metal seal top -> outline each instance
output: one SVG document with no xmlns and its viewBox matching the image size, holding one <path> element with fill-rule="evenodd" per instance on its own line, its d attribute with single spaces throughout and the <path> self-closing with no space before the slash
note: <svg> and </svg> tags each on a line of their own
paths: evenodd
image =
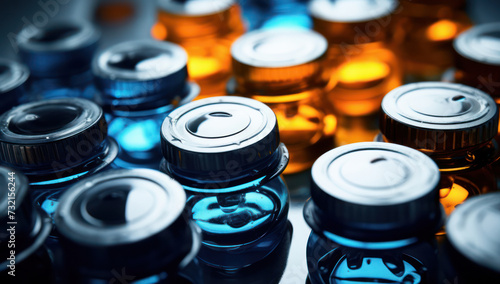
<svg viewBox="0 0 500 284">
<path fill-rule="evenodd" d="M 347 23 L 354 22 L 365 22 L 371 20 L 378 19 L 389 15 L 397 8 L 397 1 L 393 0 L 343 0 L 339 1 L 321 0 L 312 0 L 309 5 L 309 12 L 312 17 L 321 19 L 326 21 Z"/>
<path fill-rule="evenodd" d="M 328 232 L 346 238 L 364 241 L 386 241 L 407 238 L 428 232 L 432 234 L 441 220 L 441 209 L 439 203 L 438 183 L 440 176 L 438 167 L 431 159 L 419 151 L 399 145 L 388 143 L 366 142 L 339 147 L 326 153 L 316 160 L 312 168 L 311 200 L 304 211 L 306 220 L 316 233 Z"/>
<path fill-rule="evenodd" d="M 411 83 L 397 88 L 388 93 L 383 99 L 381 107 L 383 112 L 380 123 L 381 131 L 389 142 L 401 144 L 414 148 L 437 151 L 445 151 L 465 148 L 489 141 L 496 135 L 498 126 L 498 109 L 493 99 L 485 93 L 477 89 L 463 85 L 443 82 Z"/>
<path fill-rule="evenodd" d="M 457 208 L 451 215 L 447 222 L 446 227 L 447 237 L 449 241 L 458 252 L 474 263 L 481 267 L 490 269 L 500 275 L 500 254 L 497 253 L 500 249 L 500 240 L 498 237 L 500 234 L 500 227 L 497 225 L 500 224 L 500 193 L 490 193 L 484 195 L 471 198 Z"/>
<path fill-rule="evenodd" d="M 127 105 L 141 109 L 167 105 L 174 101 L 179 101 L 188 96 L 195 90 L 199 90 L 186 82 L 188 76 L 187 65 L 187 55 L 183 48 L 174 43 L 146 40 L 120 43 L 109 48 L 96 57 L 93 63 L 93 72 L 96 78 L 96 84 L 101 93 L 102 105 L 120 106 Z"/>
<path fill-rule="evenodd" d="M 199 16 L 215 14 L 224 11 L 228 9 L 235 4 L 235 0 L 159 0 L 157 3 L 159 9 L 169 13 L 177 15 L 192 16 Z"/>
<path fill-rule="evenodd" d="M 98 174 L 83 180 L 74 185 L 62 195 L 55 217 L 55 222 L 66 249 L 71 251 L 71 255 L 81 261 L 84 266 L 99 270 L 109 266 L 123 265 L 128 268 L 133 263 L 137 266 L 129 268 L 140 271 L 141 269 L 152 270 L 161 269 L 180 261 L 190 252 L 196 239 L 191 228 L 191 224 L 183 214 L 186 200 L 186 196 L 180 184 L 161 172 L 147 169 L 136 169 L 132 170 L 113 170 Z M 95 259 L 95 255 L 100 255 L 100 259 Z"/>
<path fill-rule="evenodd" d="M 66 163 L 80 157 L 83 163 L 86 157 L 91 157 L 102 150 L 103 143 L 107 137 L 107 125 L 101 108 L 93 102 L 79 98 L 63 98 L 36 102 L 24 104 L 12 109 L 0 116 L 0 160 L 15 168 L 37 168 L 50 167 L 55 163 Z"/>
<path fill-rule="evenodd" d="M 99 31 L 91 24 L 87 22 L 55 22 L 39 29 L 31 26 L 23 29 L 17 36 L 22 61 L 30 68 L 32 74 L 37 77 L 65 76 L 84 71 L 89 69 L 91 61 L 101 35 Z"/>
<path fill-rule="evenodd" d="M 277 120 L 272 110 L 263 103 L 248 98 L 225 96 L 199 100 L 180 107 L 171 112 L 164 122 L 161 129 L 162 145 L 162 152 L 167 162 L 179 168 L 187 170 L 211 171 L 224 170 L 229 162 L 234 163 L 242 167 L 250 165 L 267 158 L 274 154 L 279 145 L 279 136 Z"/>
<path fill-rule="evenodd" d="M 465 59 L 468 59 L 486 65 L 494 65 L 498 68 L 500 65 L 500 23 L 491 23 L 475 26 L 462 33 L 455 39 L 453 44 L 456 52 Z"/>
</svg>

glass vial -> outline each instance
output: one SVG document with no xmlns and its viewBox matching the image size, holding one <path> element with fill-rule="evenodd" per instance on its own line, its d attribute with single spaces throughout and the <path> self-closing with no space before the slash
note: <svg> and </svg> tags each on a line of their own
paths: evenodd
<svg viewBox="0 0 500 284">
<path fill-rule="evenodd" d="M 197 96 L 200 90 L 198 84 L 186 82 L 188 74 L 186 65 L 187 56 L 184 50 L 178 45 L 166 42 L 158 42 L 149 40 L 125 42 L 115 45 L 102 52 L 94 61 L 93 70 L 98 91 L 97 100 L 103 106 L 108 124 L 108 134 L 116 139 L 120 146 L 120 153 L 115 163 L 122 168 L 146 168 L 157 169 L 161 160 L 160 133 L 161 124 L 169 112 L 178 106 L 190 101 Z"/>
<path fill-rule="evenodd" d="M 225 94 L 225 85 L 231 74 L 231 62 L 230 47 L 233 41 L 245 31 L 241 20 L 240 9 L 235 0 L 161 0 L 157 2 L 158 14 L 158 20 L 152 29 L 152 36 L 159 40 L 165 40 L 179 44 L 188 52 L 188 67 L 190 78 L 201 86 L 201 92 L 199 98 L 214 96 L 220 96 Z"/>
<path fill-rule="evenodd" d="M 61 273 L 66 274 L 62 276 L 72 283 L 119 283 L 125 280 L 129 283 L 200 283 L 196 280 L 180 276 L 178 272 L 192 261 L 200 246 L 200 231 L 193 223 L 188 221 L 185 210 L 186 195 L 180 184 L 161 172 L 145 169 L 126 170 L 122 169 L 98 174 L 85 179 L 71 187 L 63 195 L 55 217 L 55 223 L 61 236 L 61 245 L 63 249 L 65 268 Z"/>
<path fill-rule="evenodd" d="M 327 41 L 319 34 L 313 31 L 298 29 L 276 29 L 274 30 L 259 30 L 248 33 L 236 40 L 231 49 L 233 59 L 234 85 L 228 85 L 228 92 L 233 94 L 252 98 L 267 104 L 276 114 L 280 130 L 281 141 L 286 144 L 290 152 L 290 163 L 284 174 L 301 172 L 311 167 L 315 159 L 333 147 L 333 137 L 336 127 L 336 118 L 325 95 L 325 88 L 329 79 L 329 73 L 326 64 Z"/>
<path fill-rule="evenodd" d="M 313 164 L 312 173 L 311 198 L 304 206 L 304 218 L 312 230 L 307 246 L 307 260 L 309 272 L 309 279 L 312 284 L 322 283 L 354 283 L 361 280 L 365 283 L 436 283 L 436 260 L 434 234 L 442 224 L 442 209 L 439 203 L 439 171 L 435 163 L 425 155 L 413 149 L 395 144 L 371 142 L 363 142 L 339 147 L 324 154 Z"/>
<path fill-rule="evenodd" d="M 341 0 L 343 1 L 314 0 L 309 3 L 309 11 L 313 21 L 314 29 L 325 37 L 329 43 L 328 54 L 328 63 L 333 69 L 331 83 L 333 87 L 328 94 L 328 98 L 332 101 L 335 108 L 339 114 L 353 116 L 360 116 L 372 114 L 378 111 L 383 96 L 389 91 L 402 84 L 402 74 L 399 61 L 395 55 L 389 48 L 389 39 L 391 19 L 397 5 L 396 0 L 381 0 L 373 1 L 367 0 L 357 1 Z"/>
<path fill-rule="evenodd" d="M 9 60 L 5 59 L 0 59 L 0 95 L 1 99 L 0 110 L 0 114 L 4 113 L 13 107 L 19 104 L 23 96 L 25 96 L 27 91 L 27 83 L 29 76 L 29 71 L 27 67 L 14 61 Z"/>
<path fill-rule="evenodd" d="M 465 11 L 466 0 L 400 0 L 400 6 L 394 16 L 393 35 L 392 41 L 394 48 L 404 63 L 405 75 L 405 81 L 415 82 L 420 81 L 439 80 L 441 75 L 445 70 L 453 65 L 453 53 L 452 42 L 456 36 L 471 26 L 471 22 Z"/>
<path fill-rule="evenodd" d="M 4 167 L 0 167 L 0 241 L 1 245 L 0 250 L 1 257 L 0 266 L 0 281 L 3 283 L 36 283 L 49 284 L 53 282 L 52 261 L 48 251 L 44 243 L 50 232 L 52 227 L 51 220 L 44 211 L 34 208 L 29 193 L 29 184 L 28 180 L 20 171 Z"/>
<path fill-rule="evenodd" d="M 284 237 L 287 227 L 287 218 L 289 206 L 288 190 L 280 175 L 288 163 L 288 153 L 286 147 L 280 143 L 277 121 L 273 111 L 260 102 L 246 98 L 228 96 L 209 98 L 193 102 L 178 108 L 169 114 L 162 126 L 162 148 L 164 159 L 160 169 L 182 184 L 187 193 L 187 206 L 191 217 L 202 230 L 203 238 L 202 247 L 198 256 L 205 264 L 218 268 L 234 270 L 248 266 L 262 259 L 271 253 Z"/>
<path fill-rule="evenodd" d="M 21 105 L 3 114 L 0 118 L 0 160 L 3 164 L 23 172 L 29 180 L 31 193 L 34 202 L 52 216 L 55 212 L 60 194 L 73 183 L 82 178 L 93 174 L 111 166 L 118 153 L 118 146 L 115 141 L 107 136 L 107 126 L 102 109 L 93 102 L 79 98 L 67 98 L 41 101 Z"/>
<path fill-rule="evenodd" d="M 27 27 L 20 32 L 17 38 L 21 61 L 28 66 L 31 72 L 30 83 L 30 95 L 23 102 L 38 100 L 65 97 L 80 97 L 92 99 L 94 95 L 93 78 L 91 70 L 91 62 L 98 45 L 100 34 L 89 22 L 54 22 L 42 28 L 36 28 L 32 26 Z"/>
<path fill-rule="evenodd" d="M 497 133 L 498 123 L 498 110 L 494 101 L 489 95 L 477 89 L 463 85 L 439 82 L 427 82 L 410 84 L 399 87 L 387 94 L 384 98 L 381 106 L 383 113 L 380 120 L 381 134 L 377 140 L 400 144 L 422 151 L 431 157 L 439 167 L 442 175 L 442 186 L 440 191 L 441 201 L 447 214 L 451 213 L 455 208 L 469 197 L 497 190 L 498 186 L 499 160 L 500 154 L 497 143 L 493 139 Z"/>
<path fill-rule="evenodd" d="M 451 215 L 446 226 L 448 255 L 455 267 L 457 275 L 451 279 L 458 284 L 475 284 L 500 283 L 500 243 L 499 239 L 500 209 L 500 193 L 496 192 L 472 198 L 456 209 Z"/>
<path fill-rule="evenodd" d="M 455 57 L 455 67 L 445 73 L 443 77 L 445 81 L 455 82 L 467 85 L 481 90 L 491 95 L 499 106 L 500 102 L 500 88 L 498 84 L 500 80 L 500 23 L 490 23 L 476 26 L 462 33 L 454 40 L 453 45 Z"/>
</svg>

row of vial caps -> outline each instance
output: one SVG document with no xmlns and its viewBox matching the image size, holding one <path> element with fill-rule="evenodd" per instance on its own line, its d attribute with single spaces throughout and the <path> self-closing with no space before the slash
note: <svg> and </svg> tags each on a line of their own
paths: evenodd
<svg viewBox="0 0 500 284">
<path fill-rule="evenodd" d="M 179 111 L 172 113 L 163 125 L 161 145 L 147 141 L 158 134 L 164 117 L 176 106 L 191 100 L 199 91 L 197 85 L 187 82 L 186 55 L 177 45 L 135 42 L 115 46 L 104 52 L 95 62 L 96 85 L 101 93 L 98 100 L 109 115 L 110 134 L 113 121 L 117 121 L 116 128 L 128 134 L 115 136 L 122 148 L 119 155 L 116 143 L 107 137 L 106 122 L 102 110 L 88 102 L 79 100 L 63 100 L 25 105 L 5 114 L 2 161 L 28 172 L 37 204 L 53 215 L 62 189 L 78 179 L 114 165 L 121 167 L 145 167 L 144 160 L 166 156 L 161 168 L 181 182 L 187 190 L 211 196 L 208 200 L 202 199 L 190 204 L 192 217 L 204 231 L 205 249 L 208 244 L 227 248 L 229 240 L 223 240 L 226 234 L 232 238 L 255 240 L 255 235 L 264 234 L 276 241 L 268 243 L 267 253 L 275 248 L 284 235 L 288 206 L 286 188 L 279 182 L 268 192 L 260 186 L 276 179 L 288 163 L 288 152 L 284 146 L 279 146 L 276 123 L 267 124 L 270 115 L 261 106 L 245 107 L 254 104 L 215 99 L 185 106 L 196 110 L 187 115 Z M 233 44 L 234 78 L 227 87 L 228 91 L 259 99 L 270 105 L 278 117 L 281 137 L 289 147 L 293 166 L 294 156 L 297 163 L 294 172 L 308 168 L 317 157 L 333 146 L 327 136 L 331 136 L 335 117 L 323 109 L 329 103 L 322 89 L 333 81 L 327 70 L 326 42 L 320 35 L 306 31 L 286 31 L 251 32 Z M 469 195 L 496 190 L 496 186 L 486 182 L 494 179 L 496 144 L 491 141 L 497 130 L 496 110 L 478 91 L 459 85 L 436 84 L 409 85 L 398 89 L 400 93 L 409 93 L 404 100 L 386 100 L 381 128 L 384 135 L 379 138 L 424 150 L 436 152 L 435 160 L 442 170 L 447 172 L 445 185 L 440 189 L 443 204 L 449 213 Z M 28 41 L 27 46 L 48 40 L 61 40 L 61 35 L 70 34 L 86 29 L 73 26 L 63 29 L 59 25 Z M 230 260 L 227 264 L 223 252 L 220 260 L 207 262 L 222 267 L 241 267 L 253 263 L 255 259 Z M 260 188 L 251 194 L 215 194 L 214 188 L 230 193 L 250 188 Z M 244 132 L 262 133 L 265 128 L 272 134 L 263 133 L 254 141 L 246 141 Z M 98 206 L 91 215 L 99 220 L 110 213 L 101 211 Z M 42 80 L 41 86 L 54 86 L 65 79 Z M 491 42 L 490 32 L 479 32 L 480 42 Z M 40 55 L 28 54 L 29 62 L 48 60 Z M 207 253 L 208 259 L 218 256 L 219 248 Z M 422 125 L 426 116 L 430 119 L 428 129 Z M 19 143 L 26 135 L 31 136 L 28 142 Z M 258 208 L 252 215 L 244 208 Z M 76 67 L 75 62 L 65 63 L 66 67 Z M 398 114 L 410 121 L 397 121 Z M 318 123 L 330 131 L 318 130 Z M 480 168 L 481 172 L 467 171 L 463 170 Z M 212 150 L 197 152 L 196 147 Z M 219 152 L 213 148 L 228 146 Z M 88 72 L 78 78 L 91 77 Z M 221 108 L 206 105 L 225 105 Z M 436 116 L 445 121 L 434 121 Z M 337 79 L 333 89 L 340 85 Z M 437 100 L 435 93 L 443 94 Z"/>
</svg>

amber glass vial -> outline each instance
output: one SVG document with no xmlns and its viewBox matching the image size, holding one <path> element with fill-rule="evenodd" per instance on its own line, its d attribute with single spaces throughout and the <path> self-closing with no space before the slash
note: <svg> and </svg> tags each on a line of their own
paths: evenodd
<svg viewBox="0 0 500 284">
<path fill-rule="evenodd" d="M 358 116 L 371 114 L 379 110 L 381 100 L 385 94 L 402 83 L 402 73 L 396 56 L 388 47 L 388 26 L 391 20 L 391 14 L 397 6 L 396 0 L 379 0 L 375 1 L 365 0 L 354 1 L 350 0 L 335 1 L 321 0 L 312 0 L 309 5 L 309 11 L 313 21 L 314 29 L 323 35 L 329 42 L 328 57 L 328 64 L 333 67 L 331 83 L 335 84 L 328 95 L 338 113 L 353 116 Z"/>
<path fill-rule="evenodd" d="M 408 81 L 439 80 L 441 75 L 445 70 L 453 65 L 453 51 L 452 44 L 455 37 L 463 31 L 470 27 L 471 23 L 465 11 L 465 4 L 466 0 L 400 0 L 400 6 L 395 14 L 395 21 L 393 37 L 393 43 L 404 63 L 405 74 Z"/>
<path fill-rule="evenodd" d="M 336 127 L 336 118 L 325 95 L 325 88 L 328 84 L 329 72 L 325 66 L 326 62 L 327 41 L 324 37 L 313 31 L 298 29 L 277 29 L 273 30 L 259 30 L 248 33 L 237 39 L 230 50 L 233 58 L 234 86 L 228 86 L 228 91 L 233 94 L 252 98 L 267 104 L 276 114 L 279 126 L 281 140 L 287 147 L 290 153 L 290 161 L 284 173 L 288 174 L 300 172 L 311 167 L 316 158 L 333 147 L 333 137 Z"/>
<path fill-rule="evenodd" d="M 451 213 L 456 207 L 471 196 L 497 191 L 498 187 L 500 160 L 500 152 L 497 144 L 493 139 L 497 132 L 498 122 L 498 110 L 494 101 L 489 95 L 477 89 L 465 85 L 440 82 L 427 82 L 409 84 L 397 88 L 386 95 L 383 100 L 380 124 L 382 137 L 378 139 L 400 144 L 414 148 L 430 156 L 436 163 L 440 169 L 442 177 L 440 193 L 441 202 L 447 214 Z"/>
<path fill-rule="evenodd" d="M 500 104 L 500 22 L 498 23 L 492 23 L 476 26 L 460 34 L 454 41 L 453 46 L 455 53 L 455 67 L 452 71 L 451 81 L 471 86 L 482 90 L 492 96 L 498 105 Z"/>
<path fill-rule="evenodd" d="M 182 46 L 188 54 L 188 69 L 190 78 L 201 86 L 201 92 L 197 99 L 225 94 L 225 85 L 231 74 L 231 62 L 230 47 L 234 40 L 244 32 L 244 28 L 239 7 L 234 0 L 158 0 L 158 20 L 151 30 L 152 36 L 157 39 L 173 42 Z"/>
</svg>

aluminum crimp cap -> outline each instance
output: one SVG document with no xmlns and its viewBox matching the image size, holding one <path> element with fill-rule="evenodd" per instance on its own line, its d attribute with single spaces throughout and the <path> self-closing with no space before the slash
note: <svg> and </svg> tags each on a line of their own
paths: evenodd
<svg viewBox="0 0 500 284">
<path fill-rule="evenodd" d="M 255 100 L 241 97 L 222 96 L 204 99 L 189 103 L 176 109 L 170 113 L 163 123 L 161 131 L 162 145 L 162 152 L 167 162 L 178 168 L 186 170 L 207 172 L 214 171 L 226 171 L 229 165 L 243 168 L 254 165 L 269 158 L 276 153 L 280 146 L 279 131 L 276 117 L 272 110 L 264 104 Z"/>
<path fill-rule="evenodd" d="M 29 103 L 18 106 L 0 116 L 0 160 L 11 167 L 28 169 L 50 167 L 55 163 L 66 165 L 70 163 L 76 165 L 95 155 L 101 150 L 103 142 L 107 139 L 107 124 L 101 108 L 96 104 L 88 100 L 79 98 L 63 98 Z"/>
<path fill-rule="evenodd" d="M 158 171 L 146 169 L 125 170 L 121 169 L 103 172 L 82 180 L 70 188 L 62 195 L 55 217 L 55 223 L 61 236 L 61 240 L 65 254 L 70 255 L 71 259 L 91 273 L 97 276 L 108 273 L 113 269 L 125 267 L 130 275 L 152 275 L 168 268 L 176 269 L 191 252 L 199 248 L 200 232 L 186 216 L 185 209 L 186 195 L 180 184 L 166 175 Z"/>
<path fill-rule="evenodd" d="M 493 99 L 485 93 L 477 89 L 463 85 L 443 82 L 427 82 L 408 84 L 394 89 L 384 97 L 381 107 L 383 112 L 380 121 L 380 128 L 382 133 L 389 142 L 400 144 L 420 150 L 447 151 L 466 148 L 490 141 L 497 134 L 498 124 L 498 109 Z"/>
<path fill-rule="evenodd" d="M 96 80 L 96 85 L 100 93 L 101 104 L 107 107 L 126 107 L 130 110 L 150 109 L 171 104 L 177 104 L 185 98 L 193 99 L 199 92 L 199 88 L 196 84 L 187 82 L 188 75 L 187 66 L 187 55 L 183 48 L 174 43 L 149 40 L 141 40 L 119 43 L 103 51 L 93 62 L 93 70 Z"/>
<path fill-rule="evenodd" d="M 33 76 L 38 77 L 66 76 L 79 73 L 89 69 L 100 38 L 101 34 L 91 23 L 78 21 L 64 21 L 62 22 L 53 22 L 42 28 L 36 28 L 32 25 L 25 28 L 18 34 L 17 39 L 21 59 L 29 68 Z"/>
<path fill-rule="evenodd" d="M 225 11 L 235 4 L 235 0 L 211 0 L 207 1 L 191 0 L 157 0 L 157 8 L 163 11 L 174 15 L 191 16 L 191 17 L 198 16 L 211 15 Z"/>
<path fill-rule="evenodd" d="M 437 165 L 427 156 L 416 150 L 396 144 L 376 142 L 362 142 L 339 147 L 324 154 L 316 160 L 312 168 L 311 199 L 304 208 L 304 217 L 315 233 L 328 237 L 333 235 L 352 240 L 371 242 L 382 242 L 406 239 L 422 235 L 432 235 L 442 223 L 442 211 L 439 201 L 439 190 L 438 186 L 440 175 Z"/>
</svg>

